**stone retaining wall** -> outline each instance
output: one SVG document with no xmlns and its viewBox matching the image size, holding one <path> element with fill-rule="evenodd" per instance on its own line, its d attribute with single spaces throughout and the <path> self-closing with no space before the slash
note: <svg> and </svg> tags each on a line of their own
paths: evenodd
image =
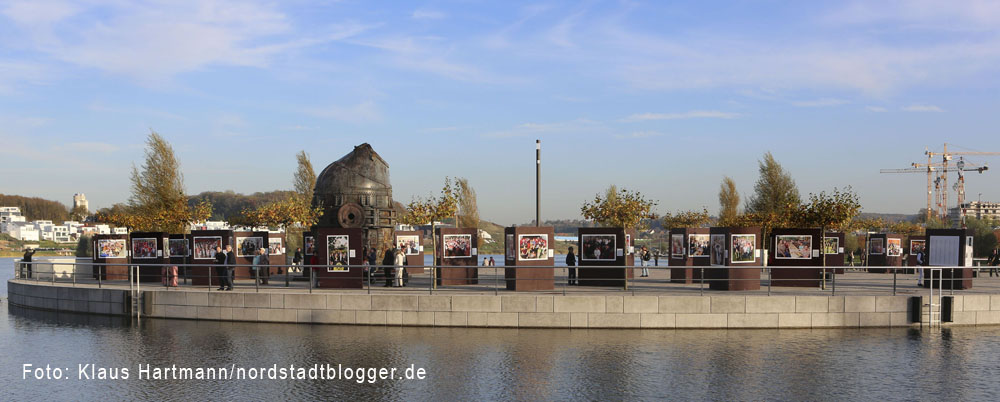
<svg viewBox="0 0 1000 402">
<path fill-rule="evenodd" d="M 144 315 L 158 318 L 287 323 L 473 327 L 541 328 L 836 328 L 920 326 L 919 322 L 910 322 L 910 296 L 660 296 L 464 295 L 415 295 L 311 294 L 189 291 L 185 290 L 144 290 L 142 303 Z M 10 304 L 53 310 L 119 315 L 126 311 L 127 290 L 75 288 L 57 285 L 20 283 L 8 281 Z M 954 322 L 943 325 L 1000 325 L 1000 295 L 972 294 L 954 296 Z M 921 321 L 927 321 L 926 308 Z"/>
<path fill-rule="evenodd" d="M 110 315 L 127 315 L 129 308 L 128 290 L 104 289 L 81 287 L 74 287 L 41 283 L 22 283 L 12 280 L 7 282 L 8 292 L 8 302 L 14 305 L 45 310 Z"/>
</svg>

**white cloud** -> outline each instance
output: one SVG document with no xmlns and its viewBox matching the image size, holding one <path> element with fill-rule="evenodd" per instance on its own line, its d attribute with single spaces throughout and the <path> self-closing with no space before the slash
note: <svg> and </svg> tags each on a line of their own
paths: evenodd
<svg viewBox="0 0 1000 402">
<path fill-rule="evenodd" d="M 418 9 L 411 14 L 411 18 L 419 20 L 437 20 L 446 18 L 448 16 L 443 12 L 434 10 Z"/>
<path fill-rule="evenodd" d="M 353 123 L 359 123 L 371 121 L 375 121 L 381 119 L 381 115 L 374 101 L 367 100 L 352 106 L 329 106 L 322 108 L 315 108 L 307 110 L 305 113 L 318 117 L 333 119 Z"/>
<path fill-rule="evenodd" d="M 507 138 L 534 135 L 550 134 L 589 133 L 607 131 L 607 129 L 602 123 L 584 118 L 574 120 L 561 122 L 545 123 L 525 122 L 510 129 L 490 132 L 482 134 L 482 137 L 489 138 Z"/>
<path fill-rule="evenodd" d="M 792 104 L 799 107 L 825 107 L 843 105 L 851 102 L 845 100 L 832 98 L 824 98 L 820 99 L 803 101 L 793 101 Z"/>
<path fill-rule="evenodd" d="M 877 106 L 868 106 L 867 105 L 866 110 L 873 112 L 879 112 L 877 113 L 887 112 L 887 110 L 885 107 Z"/>
<path fill-rule="evenodd" d="M 663 133 L 654 131 L 638 131 L 628 134 L 621 134 L 615 135 L 615 138 L 620 139 L 642 139 L 647 138 L 658 137 L 663 135 Z"/>
<path fill-rule="evenodd" d="M 257 3 L 226 0 L 204 1 L 148 1 L 77 4 L 71 5 L 60 2 L 48 2 L 26 5 L 20 2 L 6 8 L 3 15 L 25 30 L 26 41 L 36 50 L 53 58 L 79 66 L 126 76 L 147 84 L 156 85 L 167 81 L 175 75 L 220 65 L 231 66 L 267 67 L 277 56 L 290 50 L 340 39 L 354 35 L 367 28 L 356 24 L 335 25 L 329 32 L 312 37 L 296 34 L 289 19 L 271 3 Z"/>
<path fill-rule="evenodd" d="M 680 113 L 650 113 L 634 114 L 623 119 L 620 121 L 629 122 L 659 120 L 668 120 L 691 119 L 701 118 L 724 119 L 731 119 L 743 116 L 738 113 L 725 112 L 709 110 L 710 111 L 692 111 Z"/>
<path fill-rule="evenodd" d="M 944 112 L 943 108 L 933 105 L 912 105 L 906 106 L 900 109 L 907 112 Z"/>
<path fill-rule="evenodd" d="M 110 153 L 118 151 L 120 148 L 113 144 L 98 142 L 75 142 L 67 144 L 67 148 L 71 151 L 89 153 Z"/>
</svg>

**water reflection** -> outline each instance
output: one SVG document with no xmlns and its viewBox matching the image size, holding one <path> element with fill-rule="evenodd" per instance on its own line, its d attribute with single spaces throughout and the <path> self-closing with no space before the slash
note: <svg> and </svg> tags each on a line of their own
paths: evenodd
<svg viewBox="0 0 1000 402">
<path fill-rule="evenodd" d="M 429 399 L 446 400 L 516 399 L 521 400 L 593 400 L 651 398 L 739 400 L 766 399 L 826 400 L 831 399 L 991 399 L 996 393 L 1000 358 L 995 352 L 1000 336 L 995 328 L 958 328 L 941 330 L 883 329 L 683 331 L 414 328 L 230 323 L 148 319 L 136 327 L 126 319 L 36 311 L 6 306 L 0 314 L 0 360 L 5 372 L 0 381 L 7 399 L 134 399 L 314 399 L 350 396 L 361 400 Z M 389 381 L 373 384 L 339 381 L 248 380 L 244 381 L 142 381 L 135 379 L 139 365 L 196 367 L 298 365 L 317 364 L 406 369 L 412 364 L 428 371 L 427 381 Z M 134 377 L 127 381 L 92 381 L 66 380 L 39 387 L 37 382 L 19 380 L 21 363 L 52 364 L 75 368 L 77 364 L 93 363 L 105 367 L 129 367 Z"/>
</svg>

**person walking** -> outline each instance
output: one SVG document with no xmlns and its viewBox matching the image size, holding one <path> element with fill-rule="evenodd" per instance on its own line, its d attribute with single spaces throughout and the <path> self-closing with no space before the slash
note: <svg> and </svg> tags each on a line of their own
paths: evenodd
<svg viewBox="0 0 1000 402">
<path fill-rule="evenodd" d="M 226 268 L 226 263 L 227 257 L 223 250 L 221 246 L 216 246 L 216 252 L 214 256 L 216 265 L 215 268 L 215 272 L 219 285 L 218 291 L 225 290 L 227 286 L 228 275 Z"/>
<path fill-rule="evenodd" d="M 651 257 L 650 253 L 646 246 L 642 246 L 640 252 L 640 256 L 642 271 L 641 277 L 649 277 L 648 267 L 648 263 Z"/>
<path fill-rule="evenodd" d="M 403 281 L 404 265 L 406 261 L 406 257 L 405 252 L 401 249 L 396 249 L 394 252 L 394 264 L 395 270 L 394 274 L 395 280 L 394 287 L 403 287 Z"/>
<path fill-rule="evenodd" d="M 303 261 L 303 256 L 301 250 L 301 248 L 296 248 L 293 259 L 293 265 L 297 265 L 296 266 L 300 265 Z M 300 273 L 301 271 L 301 267 L 297 268 L 298 269 Z"/>
<path fill-rule="evenodd" d="M 228 291 L 232 291 L 234 286 L 234 281 L 236 260 L 237 258 L 236 254 L 233 250 L 232 245 L 227 245 L 225 252 L 226 257 L 225 262 L 226 266 L 227 288 Z"/>
<path fill-rule="evenodd" d="M 577 285 L 577 278 L 576 257 L 574 253 L 574 247 L 570 246 L 566 258 L 566 263 L 568 271 L 568 285 Z"/>
<path fill-rule="evenodd" d="M 990 277 L 994 277 L 993 276 L 995 272 L 999 278 L 1000 276 L 1000 271 L 998 267 L 1000 264 L 1000 246 L 994 248 L 989 257 L 987 264 L 990 265 Z"/>
</svg>

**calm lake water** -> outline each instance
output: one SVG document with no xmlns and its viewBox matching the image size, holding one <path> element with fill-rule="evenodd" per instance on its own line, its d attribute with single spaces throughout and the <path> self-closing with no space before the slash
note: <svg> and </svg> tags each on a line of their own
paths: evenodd
<svg viewBox="0 0 1000 402">
<path fill-rule="evenodd" d="M 361 400 L 490 400 L 497 399 L 542 400 L 699 399 L 736 400 L 994 400 L 1000 389 L 1000 329 L 992 327 L 921 330 L 900 329 L 687 331 L 404 328 L 203 322 L 143 319 L 141 326 L 124 319 L 33 311 L 3 305 L 0 314 L 0 383 L 4 400 L 44 400 L 137 399 L 169 400 L 238 399 L 268 400 L 338 398 Z M 307 366 L 326 363 L 354 368 L 424 368 L 427 378 L 358 384 L 355 380 L 139 380 L 140 365 L 191 367 L 237 367 Z M 129 368 L 128 380 L 82 380 L 77 377 L 80 363 L 105 368 Z M 62 368 L 68 380 L 22 380 L 23 363 Z"/>
</svg>

